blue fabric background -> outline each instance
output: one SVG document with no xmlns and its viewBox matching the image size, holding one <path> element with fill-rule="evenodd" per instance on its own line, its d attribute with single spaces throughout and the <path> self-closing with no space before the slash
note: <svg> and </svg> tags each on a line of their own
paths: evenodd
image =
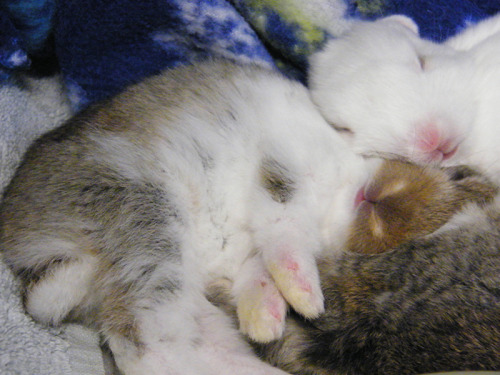
<svg viewBox="0 0 500 375">
<path fill-rule="evenodd" d="M 5 80 L 15 70 L 33 68 L 33 57 L 50 50 L 64 75 L 70 99 L 76 109 L 80 109 L 95 101 L 117 93 L 125 86 L 162 69 L 195 61 L 211 55 L 222 56 L 241 62 L 252 62 L 280 70 L 290 76 L 303 79 L 307 70 L 307 57 L 331 34 L 316 23 L 309 10 L 307 18 L 301 7 L 319 5 L 322 1 L 273 0 L 18 0 L 1 0 L 0 8 L 0 80 Z M 372 19 L 392 14 L 404 14 L 413 18 L 420 27 L 421 35 L 432 40 L 440 41 L 455 33 L 470 23 L 476 22 L 500 10 L 500 1 L 458 0 L 323 0 L 325 6 L 340 4 L 346 7 L 346 12 L 338 17 Z"/>
</svg>

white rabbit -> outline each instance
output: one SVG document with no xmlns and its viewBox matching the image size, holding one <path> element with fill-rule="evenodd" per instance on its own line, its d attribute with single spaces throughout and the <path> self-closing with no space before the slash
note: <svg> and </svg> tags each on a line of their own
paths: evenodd
<svg viewBox="0 0 500 375">
<path fill-rule="evenodd" d="M 313 99 L 326 119 L 335 127 L 343 130 L 356 152 L 363 154 L 380 154 L 393 155 L 418 162 L 448 165 L 468 164 L 477 168 L 500 184 L 500 157 L 498 151 L 500 130 L 500 14 L 471 26 L 443 43 L 436 44 L 418 37 L 416 25 L 408 18 L 401 16 L 392 16 L 372 22 L 358 22 L 343 37 L 329 41 L 324 49 L 311 57 L 310 86 Z"/>
<path fill-rule="evenodd" d="M 94 106 L 33 144 L 5 193 L 0 210 L 0 246 L 8 263 L 25 282 L 27 311 L 40 321 L 55 324 L 63 320 L 78 320 L 99 328 L 110 347 L 120 369 L 125 375 L 276 374 L 283 373 L 254 358 L 222 312 L 211 306 L 202 294 L 206 283 L 223 276 L 234 281 L 233 295 L 238 305 L 242 329 L 257 341 L 267 341 L 281 336 L 288 302 L 297 311 L 310 319 L 324 311 L 316 261 L 323 248 L 340 248 L 354 214 L 356 193 L 370 175 L 371 165 L 353 152 L 316 110 L 305 87 L 278 74 L 255 67 L 242 67 L 220 60 L 164 72 L 129 88 L 116 97 Z"/>
<path fill-rule="evenodd" d="M 496 15 L 485 19 L 475 24 L 469 24 L 466 28 L 456 35 L 449 38 L 445 43 L 446 45 L 458 50 L 468 50 L 484 41 L 488 38 L 500 32 L 500 15 Z"/>
<path fill-rule="evenodd" d="M 419 162 L 438 162 L 451 157 L 460 149 L 460 145 L 471 132 L 475 120 L 476 104 L 471 98 L 470 90 L 474 73 L 470 58 L 448 46 L 425 40 L 418 36 L 418 28 L 409 18 L 402 16 L 392 16 L 371 22 L 360 21 L 355 23 L 349 31 L 339 38 L 330 40 L 322 50 L 311 57 L 309 82 L 313 100 L 323 115 L 334 127 L 344 130 L 356 152 L 364 154 L 393 154 Z"/>
<path fill-rule="evenodd" d="M 461 55 L 466 55 L 468 60 L 471 61 L 472 67 L 467 69 L 473 72 L 472 83 L 467 91 L 471 101 L 476 107 L 473 123 L 473 128 L 461 146 L 455 157 L 447 161 L 446 164 L 457 163 L 465 163 L 479 167 L 499 184 L 500 182 L 500 155 L 498 143 L 500 135 L 500 15 L 481 22 L 467 29 L 460 34 L 445 43 L 463 51 Z"/>
</svg>

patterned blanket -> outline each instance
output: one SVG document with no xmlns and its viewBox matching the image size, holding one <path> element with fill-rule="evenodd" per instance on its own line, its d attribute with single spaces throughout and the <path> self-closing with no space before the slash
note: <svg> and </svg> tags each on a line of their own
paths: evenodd
<svg viewBox="0 0 500 375">
<path fill-rule="evenodd" d="M 243 62 L 251 61 L 262 65 L 276 68 L 293 77 L 304 79 L 307 69 L 307 57 L 328 38 L 338 36 L 355 19 L 370 19 L 397 13 L 408 15 L 417 22 L 423 36 L 435 40 L 441 40 L 455 33 L 468 23 L 477 21 L 500 10 L 500 2 L 493 0 L 233 0 L 91 0 L 81 1 L 59 0 L 3 0 L 0 9 L 0 78 L 6 79 L 13 71 L 30 68 L 41 69 L 40 62 L 57 62 L 64 77 L 70 99 L 76 109 L 80 109 L 92 102 L 116 93 L 126 85 L 165 68 L 191 62 L 209 55 L 219 55 Z"/>
</svg>

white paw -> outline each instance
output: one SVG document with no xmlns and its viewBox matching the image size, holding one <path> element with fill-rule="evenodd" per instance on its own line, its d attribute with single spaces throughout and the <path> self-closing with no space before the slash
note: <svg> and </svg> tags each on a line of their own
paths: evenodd
<svg viewBox="0 0 500 375">
<path fill-rule="evenodd" d="M 324 300 L 320 285 L 319 275 L 314 257 L 312 255 L 302 256 L 293 251 L 293 247 L 285 244 L 278 247 L 274 253 L 266 260 L 267 268 L 275 282 L 279 290 L 289 304 L 299 313 L 307 318 L 314 318 L 319 316 L 324 310 Z"/>
<path fill-rule="evenodd" d="M 254 281 L 253 285 L 241 292 L 237 301 L 237 310 L 241 331 L 257 342 L 268 342 L 279 338 L 283 335 L 287 305 L 283 297 L 270 277 L 262 277 Z"/>
</svg>

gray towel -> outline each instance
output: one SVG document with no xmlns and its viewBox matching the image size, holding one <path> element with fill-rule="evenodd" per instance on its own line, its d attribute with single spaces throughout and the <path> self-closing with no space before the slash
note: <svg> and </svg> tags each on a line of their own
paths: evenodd
<svg viewBox="0 0 500 375">
<path fill-rule="evenodd" d="M 104 365 L 102 352 L 99 345 L 99 338 L 96 332 L 78 325 L 70 324 L 59 327 L 47 327 L 32 320 L 23 309 L 20 284 L 0 255 L 0 375 L 104 375 Z M 36 137 L 60 124 L 72 114 L 61 84 L 59 78 L 41 79 L 21 78 L 0 87 L 0 193 L 5 187 L 11 178 L 27 147 Z"/>
</svg>

